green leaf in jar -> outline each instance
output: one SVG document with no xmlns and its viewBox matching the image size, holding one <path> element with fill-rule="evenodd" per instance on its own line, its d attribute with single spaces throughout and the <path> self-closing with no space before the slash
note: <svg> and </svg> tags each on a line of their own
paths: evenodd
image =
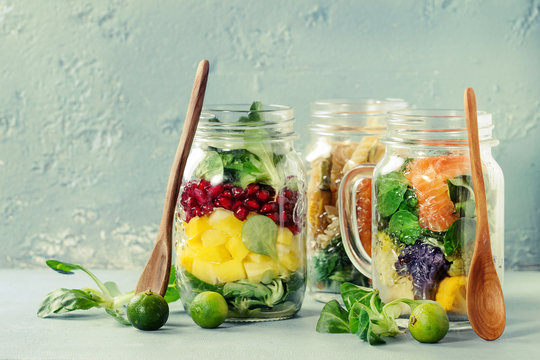
<svg viewBox="0 0 540 360">
<path fill-rule="evenodd" d="M 404 198 L 404 195 L 408 187 L 409 181 L 401 172 L 395 171 L 378 177 L 376 182 L 377 192 L 377 209 L 382 217 L 387 217 L 393 214 L 399 207 Z"/>
<path fill-rule="evenodd" d="M 403 243 L 409 245 L 414 244 L 419 238 L 422 233 L 422 229 L 419 224 L 418 219 L 415 215 L 410 212 L 406 210 L 400 210 L 393 214 L 389 222 L 388 229 L 388 233 L 392 236 L 398 239 Z"/>
<path fill-rule="evenodd" d="M 475 240 L 476 230 L 476 223 L 475 219 L 469 218 L 463 217 L 465 218 L 459 218 L 452 223 L 445 234 L 443 239 L 444 243 L 444 252 L 446 256 L 450 256 L 456 251 L 464 247 L 468 244 L 472 244 Z"/>
<path fill-rule="evenodd" d="M 224 166 L 222 158 L 218 152 L 214 151 L 208 151 L 205 155 L 204 159 L 200 162 L 195 171 L 195 176 L 199 178 L 211 181 L 216 177 L 215 182 L 221 182 L 224 171 Z"/>
<path fill-rule="evenodd" d="M 247 249 L 255 253 L 266 255 L 275 260 L 277 259 L 276 243 L 278 228 L 274 221 L 267 217 L 262 215 L 254 215 L 247 219 L 242 228 L 242 235 L 241 233 L 242 241 Z"/>
</svg>

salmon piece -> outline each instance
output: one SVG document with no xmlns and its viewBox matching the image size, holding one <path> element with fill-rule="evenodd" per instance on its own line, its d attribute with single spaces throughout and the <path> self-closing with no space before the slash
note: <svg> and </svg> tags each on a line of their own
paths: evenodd
<svg viewBox="0 0 540 360">
<path fill-rule="evenodd" d="M 362 179 L 357 189 L 356 199 L 357 199 L 356 209 L 357 215 L 357 222 L 360 240 L 367 254 L 371 257 L 371 249 L 372 245 L 371 234 L 371 222 L 372 218 L 371 205 L 371 179 Z"/>
<path fill-rule="evenodd" d="M 420 226 L 435 231 L 442 231 L 447 229 L 460 216 L 456 213 L 454 205 L 449 196 L 446 180 L 470 172 L 470 161 L 468 156 L 442 156 L 436 157 L 418 158 L 409 163 L 404 174 L 410 182 L 411 186 L 416 190 L 416 194 L 418 199 L 419 221 Z"/>
</svg>

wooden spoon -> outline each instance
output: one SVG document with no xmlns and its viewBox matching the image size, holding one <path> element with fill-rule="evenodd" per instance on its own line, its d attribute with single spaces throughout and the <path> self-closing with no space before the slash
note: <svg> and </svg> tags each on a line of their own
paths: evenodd
<svg viewBox="0 0 540 360">
<path fill-rule="evenodd" d="M 203 103 L 209 68 L 209 64 L 207 60 L 203 60 L 199 63 L 196 75 L 182 133 L 169 177 L 161 221 L 156 241 L 153 250 L 147 263 L 138 281 L 135 292 L 138 293 L 149 289 L 163 296 L 167 289 L 171 269 L 172 247 L 172 237 L 173 219 L 179 191 L 180 184 L 186 163 L 197 127 Z"/>
<path fill-rule="evenodd" d="M 480 155 L 476 100 L 473 88 L 467 88 L 465 92 L 465 113 L 466 117 L 474 193 L 476 201 L 476 212 L 477 216 L 475 246 L 468 276 L 466 297 L 468 318 L 474 331 L 485 340 L 495 340 L 504 332 L 506 317 L 504 298 L 500 282 L 495 267 L 492 256 L 489 232 L 486 198 Z"/>
</svg>

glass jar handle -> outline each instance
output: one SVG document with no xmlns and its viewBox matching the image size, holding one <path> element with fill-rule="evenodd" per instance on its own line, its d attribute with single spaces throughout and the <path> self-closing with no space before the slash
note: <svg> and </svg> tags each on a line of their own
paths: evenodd
<svg viewBox="0 0 540 360">
<path fill-rule="evenodd" d="M 342 179 L 338 193 L 338 205 L 339 217 L 343 246 L 352 264 L 364 275 L 369 278 L 372 278 L 372 261 L 370 256 L 368 255 L 361 242 L 358 229 L 356 206 L 356 190 L 361 180 L 367 178 L 372 179 L 373 172 L 375 164 L 364 164 L 356 167 L 347 172 Z"/>
</svg>

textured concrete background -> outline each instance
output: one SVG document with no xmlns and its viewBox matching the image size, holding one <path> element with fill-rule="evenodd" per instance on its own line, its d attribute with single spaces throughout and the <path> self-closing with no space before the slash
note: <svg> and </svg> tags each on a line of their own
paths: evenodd
<svg viewBox="0 0 540 360">
<path fill-rule="evenodd" d="M 253 99 L 294 106 L 297 117 L 296 129 L 303 132 L 297 148 L 304 150 L 309 101 L 319 98 L 348 96 L 401 97 L 420 107 L 461 107 L 464 87 L 474 86 L 480 108 L 494 113 L 495 135 L 502 143 L 494 152 L 506 176 L 506 259 L 508 268 L 540 268 L 540 193 L 538 189 L 540 140 L 540 1 L 449 1 L 305 1 L 76 1 L 0 0 L 0 267 L 35 267 L 52 257 L 97 267 L 130 268 L 142 266 L 155 239 L 170 165 L 175 153 L 197 63 L 202 58 L 210 59 L 211 67 L 206 103 L 249 102 Z"/>
</svg>

